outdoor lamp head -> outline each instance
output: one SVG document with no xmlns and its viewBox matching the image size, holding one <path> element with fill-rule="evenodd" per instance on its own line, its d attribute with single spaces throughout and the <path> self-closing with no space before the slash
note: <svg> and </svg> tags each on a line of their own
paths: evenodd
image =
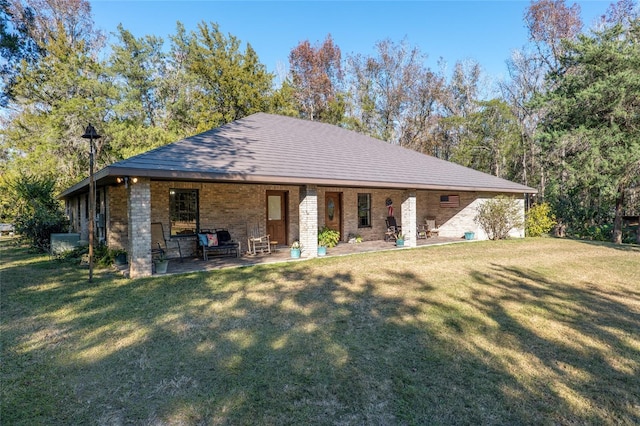
<svg viewBox="0 0 640 426">
<path fill-rule="evenodd" d="M 94 127 L 90 124 L 86 127 L 85 132 L 82 136 L 82 138 L 91 139 L 97 139 L 101 137 L 96 131 Z"/>
</svg>

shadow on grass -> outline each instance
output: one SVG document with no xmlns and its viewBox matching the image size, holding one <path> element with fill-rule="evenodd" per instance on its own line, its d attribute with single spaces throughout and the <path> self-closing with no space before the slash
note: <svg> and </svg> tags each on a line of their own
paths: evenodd
<svg viewBox="0 0 640 426">
<path fill-rule="evenodd" d="M 577 239 L 573 241 L 578 241 L 582 243 L 594 246 L 603 247 L 628 252 L 636 253 L 640 254 L 640 245 L 636 244 L 616 244 L 609 242 L 598 241 L 582 240 L 577 240 Z"/>
<path fill-rule="evenodd" d="M 578 422 L 597 423 L 640 424 L 640 383 L 637 379 L 640 368 L 639 334 L 640 312 L 633 307 L 640 305 L 640 294 L 630 286 L 620 289 L 608 287 L 604 288 L 593 282 L 571 283 L 551 279 L 533 270 L 502 266 L 493 264 L 490 272 L 473 272 L 473 279 L 479 286 L 473 292 L 473 306 L 498 324 L 505 351 L 516 351 L 529 361 L 540 370 L 524 372 L 518 381 L 532 397 L 539 398 L 539 409 L 551 408 L 555 415 L 552 422 L 562 424 Z M 512 305 L 518 305 L 518 310 L 508 309 Z"/>
<path fill-rule="evenodd" d="M 332 424 L 446 424 L 617 423 L 638 423 L 637 346 L 630 345 L 637 336 L 638 313 L 614 302 L 619 294 L 609 295 L 592 286 L 581 288 L 548 279 L 532 271 L 497 266 L 471 273 L 470 299 L 432 280 L 394 266 L 393 260 L 372 265 L 368 273 L 352 273 L 348 259 L 235 269 L 129 281 L 105 275 L 89 286 L 80 270 L 61 270 L 58 279 L 45 275 L 3 288 L 2 345 L 3 395 L 2 418 L 7 423 Z M 543 312 L 548 321 L 565 325 L 575 335 L 594 342 L 592 348 L 542 335 L 525 324 L 511 304 L 532 312 Z M 545 373 L 518 371 L 521 366 L 545 368 Z M 581 411 L 580 400 L 593 404 L 589 411 Z M 15 267 L 9 272 L 16 276 L 28 270 Z M 624 364 L 614 368 L 611 359 Z"/>
</svg>

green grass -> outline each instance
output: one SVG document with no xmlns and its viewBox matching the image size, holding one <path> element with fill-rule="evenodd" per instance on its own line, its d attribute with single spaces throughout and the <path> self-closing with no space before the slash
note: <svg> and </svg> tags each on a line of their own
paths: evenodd
<svg viewBox="0 0 640 426">
<path fill-rule="evenodd" d="M 124 279 L 107 271 L 97 271 L 94 284 L 87 283 L 87 270 L 33 254 L 6 241 L 0 242 L 1 389 L 1 424 L 350 424 L 639 424 L 640 415 L 640 248 L 554 239 L 531 239 L 499 242 L 483 242 L 321 259 L 311 261 L 135 280 Z"/>
</svg>

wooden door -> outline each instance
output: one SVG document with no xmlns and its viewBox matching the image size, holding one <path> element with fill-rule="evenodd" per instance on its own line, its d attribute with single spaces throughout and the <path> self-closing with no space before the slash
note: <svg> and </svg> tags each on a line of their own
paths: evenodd
<svg viewBox="0 0 640 426">
<path fill-rule="evenodd" d="M 342 234 L 342 220 L 341 222 L 342 216 L 341 193 L 335 192 L 326 192 L 325 195 L 325 225 L 330 229 L 338 231 Z"/>
<path fill-rule="evenodd" d="M 287 191 L 267 191 L 267 232 L 270 236 L 270 241 L 277 241 L 279 245 L 287 245 L 287 214 L 288 208 Z"/>
</svg>

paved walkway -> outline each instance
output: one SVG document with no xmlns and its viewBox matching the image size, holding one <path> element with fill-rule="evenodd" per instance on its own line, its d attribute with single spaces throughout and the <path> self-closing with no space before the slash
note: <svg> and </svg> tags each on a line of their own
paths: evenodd
<svg viewBox="0 0 640 426">
<path fill-rule="evenodd" d="M 285 246 L 280 246 L 276 251 L 269 254 L 259 254 L 254 256 L 246 254 L 239 258 L 221 257 L 216 257 L 209 255 L 209 260 L 205 261 L 201 257 L 186 257 L 182 259 L 170 259 L 167 271 L 167 274 L 179 274 L 191 272 L 207 271 L 225 268 L 285 262 L 303 261 L 308 258 L 294 259 L 291 258 L 289 248 Z M 382 240 L 376 241 L 368 241 L 356 244 L 342 243 L 333 248 L 328 249 L 326 257 L 342 256 L 360 253 L 390 250 L 400 250 L 411 249 L 408 247 L 396 247 L 394 242 L 386 242 Z M 433 245 L 449 244 L 466 240 L 460 239 L 437 237 L 418 240 L 418 247 Z"/>
</svg>

